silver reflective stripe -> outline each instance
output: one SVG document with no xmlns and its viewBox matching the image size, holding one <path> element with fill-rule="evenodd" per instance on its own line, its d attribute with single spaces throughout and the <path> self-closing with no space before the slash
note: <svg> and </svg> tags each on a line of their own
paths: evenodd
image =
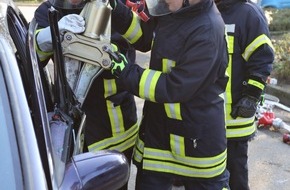
<svg viewBox="0 0 290 190">
<path fill-rule="evenodd" d="M 182 120 L 181 114 L 180 103 L 165 103 L 164 105 L 167 116 L 168 117 L 174 119 Z M 175 67 L 176 63 L 175 61 L 167 59 L 163 58 L 165 59 L 162 59 L 162 72 L 165 73 L 170 73 L 173 67 Z"/>
<path fill-rule="evenodd" d="M 116 90 L 117 92 L 116 87 L 115 80 L 113 79 L 106 79 L 102 80 L 104 81 L 104 94 L 106 99 L 109 95 L 110 96 L 116 94 Z"/>
<path fill-rule="evenodd" d="M 227 127 L 229 125 L 233 126 L 235 125 L 239 125 L 248 124 L 253 122 L 255 118 L 255 116 L 254 116 L 250 118 L 243 118 L 239 117 L 236 119 L 231 119 L 233 120 L 228 119 L 226 122 Z"/>
<path fill-rule="evenodd" d="M 153 77 L 155 73 L 153 72 L 149 72 L 148 76 L 147 74 L 147 79 L 145 83 L 144 90 L 144 94 L 145 98 L 150 99 L 150 88 Z"/>
<path fill-rule="evenodd" d="M 107 109 L 109 116 L 112 130 L 113 136 L 116 134 L 117 134 L 124 131 L 125 130 L 124 126 L 124 122 L 122 113 L 121 106 L 114 106 L 114 103 L 108 100 L 106 100 Z M 106 98 L 117 93 L 117 89 L 116 84 L 114 79 L 104 79 L 104 97 Z"/>
<path fill-rule="evenodd" d="M 225 170 L 226 166 L 226 150 L 218 155 L 211 157 L 206 157 L 202 158 L 198 157 L 187 157 L 173 154 L 168 151 L 149 148 L 145 147 L 144 151 L 143 168 L 147 170 L 162 172 L 176 174 L 189 177 L 195 177 L 208 178 L 216 176 L 221 174 Z"/>
<path fill-rule="evenodd" d="M 267 44 L 274 50 L 271 40 L 264 34 L 263 34 L 259 36 L 256 39 L 246 47 L 245 51 L 242 55 L 246 62 L 247 61 L 248 61 L 250 56 L 251 56 L 253 52 L 257 50 L 257 48 L 264 44 Z"/>
<path fill-rule="evenodd" d="M 228 129 L 226 130 L 226 134 L 227 138 L 240 137 L 242 137 L 250 135 L 254 133 L 256 129 L 255 125 L 254 124 L 248 127 L 239 128 L 235 129 Z"/>
<path fill-rule="evenodd" d="M 165 108 L 165 109 L 167 116 L 168 117 L 173 119 L 182 120 L 181 112 L 180 103 L 166 103 L 164 104 Z"/>
<path fill-rule="evenodd" d="M 167 59 L 162 59 L 162 65 L 163 69 L 162 67 L 162 72 L 167 73 L 171 72 L 172 67 L 175 67 L 176 63 L 175 61 Z"/>
<path fill-rule="evenodd" d="M 183 137 L 176 135 L 170 134 L 170 143 L 171 149 L 173 152 L 175 154 L 184 156 L 185 154 L 184 138 L 185 137 Z"/>
<path fill-rule="evenodd" d="M 220 165 L 220 166 L 207 169 L 194 168 L 190 167 L 183 166 L 179 164 L 166 162 L 160 161 L 148 160 L 144 159 L 143 162 L 143 168 L 146 170 L 169 173 L 176 174 L 182 176 L 190 177 L 207 178 L 211 178 L 217 176 L 221 174 L 225 171 L 226 167 L 226 163 L 225 165 L 226 160 L 224 160 L 224 164 Z"/>
<path fill-rule="evenodd" d="M 142 30 L 140 24 L 140 20 L 138 16 L 134 13 L 133 14 L 133 18 L 131 24 L 128 29 L 126 33 L 122 36 L 125 38 L 132 44 L 134 44 L 142 35 Z"/>
<path fill-rule="evenodd" d="M 141 98 L 155 102 L 155 91 L 156 85 L 158 81 L 161 74 L 161 72 L 160 71 L 156 71 L 148 69 L 145 69 L 141 77 L 139 84 L 139 95 Z"/>
<path fill-rule="evenodd" d="M 234 33 L 235 31 L 235 24 L 225 24 L 226 30 L 226 32 Z"/>
<path fill-rule="evenodd" d="M 213 157 L 203 157 L 205 158 L 192 157 L 176 155 L 173 155 L 172 152 L 171 152 L 167 150 L 161 150 L 150 148 L 145 147 L 144 150 L 144 158 L 159 160 L 161 160 L 173 162 L 181 164 L 185 164 L 191 167 L 197 167 L 202 168 L 213 167 L 224 162 L 226 159 L 226 150 L 220 154 Z"/>
<path fill-rule="evenodd" d="M 133 157 L 135 161 L 140 162 L 142 161 L 144 148 L 144 143 L 139 137 L 138 135 L 137 137 L 136 144 L 134 150 L 134 155 Z"/>
</svg>

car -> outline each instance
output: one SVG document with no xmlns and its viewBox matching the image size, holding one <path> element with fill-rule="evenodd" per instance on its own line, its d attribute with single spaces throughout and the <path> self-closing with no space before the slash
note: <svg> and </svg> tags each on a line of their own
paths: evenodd
<svg viewBox="0 0 290 190">
<path fill-rule="evenodd" d="M 52 97 L 63 97 L 63 90 L 57 89 L 52 92 L 45 71 L 41 65 L 36 54 L 34 38 L 36 29 L 36 24 L 34 20 L 28 23 L 19 9 L 12 0 L 0 0 L 0 120 L 0 149 L 1 153 L 0 172 L 0 177 L 1 189 L 17 190 L 72 189 L 117 189 L 124 185 L 129 179 L 129 164 L 124 155 L 115 151 L 105 150 L 94 153 L 81 151 L 82 122 L 85 115 L 80 110 L 74 111 L 82 117 L 77 117 L 55 105 Z M 70 108 L 75 106 L 70 104 Z"/>
<path fill-rule="evenodd" d="M 263 9 L 271 9 L 269 8 L 277 9 L 281 9 L 290 8 L 290 0 L 259 0 L 258 3 Z"/>
</svg>

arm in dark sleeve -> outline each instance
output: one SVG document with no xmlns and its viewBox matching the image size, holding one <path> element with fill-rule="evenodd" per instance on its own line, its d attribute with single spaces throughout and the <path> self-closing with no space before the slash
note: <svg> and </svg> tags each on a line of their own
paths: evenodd
<svg viewBox="0 0 290 190">
<path fill-rule="evenodd" d="M 244 91 L 245 95 L 248 95 L 259 99 L 260 96 L 265 87 L 267 77 L 269 76 L 272 70 L 274 58 L 274 48 L 272 44 L 267 23 L 265 19 L 261 16 L 260 12 L 253 12 L 253 11 L 248 14 L 249 16 L 247 21 L 247 25 L 246 25 L 248 29 L 247 34 L 244 39 L 246 41 L 245 50 L 243 56 L 246 61 L 246 76 L 247 84 Z"/>
<path fill-rule="evenodd" d="M 49 26 L 48 13 L 48 11 L 51 6 L 51 4 L 47 1 L 43 3 L 36 9 L 36 10 L 34 14 L 34 18 L 35 18 L 38 25 L 38 28 L 44 28 L 48 26 Z"/>
<path fill-rule="evenodd" d="M 180 56 L 181 58 L 168 74 L 157 70 L 149 69 L 143 69 L 139 66 L 135 64 L 132 64 L 125 68 L 118 80 L 123 88 L 139 97 L 153 102 L 164 103 L 168 103 L 183 102 L 187 101 L 193 97 L 197 96 L 207 87 L 215 82 L 218 66 L 217 62 L 223 51 L 226 58 L 226 47 L 219 52 L 214 44 L 211 40 L 208 40 L 208 36 L 206 33 L 202 39 L 194 36 L 200 36 L 198 33 L 193 36 L 189 37 L 191 40 L 184 49 L 184 53 Z"/>
<path fill-rule="evenodd" d="M 143 21 L 134 13 L 126 6 L 122 3 L 118 2 L 120 3 L 117 3 L 117 7 L 112 11 L 112 27 L 125 38 L 138 50 L 144 52 L 151 50 L 151 45 L 153 37 L 154 25 L 155 25 L 154 20 L 153 18 L 149 19 L 149 21 L 145 22 Z"/>
</svg>

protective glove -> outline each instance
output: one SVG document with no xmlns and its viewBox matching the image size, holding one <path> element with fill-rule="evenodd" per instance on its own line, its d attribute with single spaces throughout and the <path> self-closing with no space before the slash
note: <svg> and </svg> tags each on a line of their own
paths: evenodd
<svg viewBox="0 0 290 190">
<path fill-rule="evenodd" d="M 117 3 L 118 0 L 109 0 L 110 5 L 114 11 L 115 7 L 116 9 Z"/>
<path fill-rule="evenodd" d="M 128 64 L 128 62 L 125 56 L 122 54 L 118 52 L 114 52 L 117 54 L 118 58 L 118 59 L 113 58 L 112 61 L 111 72 L 115 77 L 119 78 L 119 77 L 121 73 Z"/>
<path fill-rule="evenodd" d="M 77 14 L 70 14 L 61 18 L 59 22 L 58 23 L 60 33 L 62 34 L 66 31 L 69 31 L 73 33 L 80 33 L 84 31 L 85 29 L 85 21 L 83 17 Z"/>
<path fill-rule="evenodd" d="M 256 112 L 257 109 L 258 99 L 255 98 L 250 96 L 245 96 L 239 100 L 237 104 L 233 106 L 231 114 L 231 115 L 235 120 L 238 117 L 249 118 L 254 116 Z"/>
<path fill-rule="evenodd" d="M 121 73 L 128 64 L 128 62 L 125 56 L 118 51 L 118 47 L 114 44 L 111 44 L 113 49 L 113 51 L 108 51 L 108 52 L 110 55 L 112 61 L 111 68 L 111 72 L 116 78 L 120 78 L 119 77 Z"/>
<path fill-rule="evenodd" d="M 61 18 L 58 23 L 59 31 L 62 39 L 65 31 L 69 31 L 73 33 L 80 33 L 84 31 L 85 29 L 85 22 L 83 17 L 79 15 L 75 14 L 70 14 Z M 44 52 L 51 52 L 52 50 L 52 44 L 51 31 L 49 26 L 45 28 L 40 30 L 37 35 L 36 39 L 39 49 Z"/>
</svg>

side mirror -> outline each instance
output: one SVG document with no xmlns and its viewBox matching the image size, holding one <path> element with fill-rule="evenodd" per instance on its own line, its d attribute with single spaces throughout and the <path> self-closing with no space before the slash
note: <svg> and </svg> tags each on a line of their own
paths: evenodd
<svg viewBox="0 0 290 190">
<path fill-rule="evenodd" d="M 70 162 L 66 166 L 64 177 L 62 184 L 60 188 L 64 190 L 71 189 L 94 190 L 102 190 L 100 189 L 111 190 L 118 189 L 124 185 L 128 181 L 129 177 L 130 168 L 128 162 L 126 158 L 123 154 L 116 151 L 104 150 L 97 153 L 93 153 L 89 152 L 73 156 Z"/>
</svg>

